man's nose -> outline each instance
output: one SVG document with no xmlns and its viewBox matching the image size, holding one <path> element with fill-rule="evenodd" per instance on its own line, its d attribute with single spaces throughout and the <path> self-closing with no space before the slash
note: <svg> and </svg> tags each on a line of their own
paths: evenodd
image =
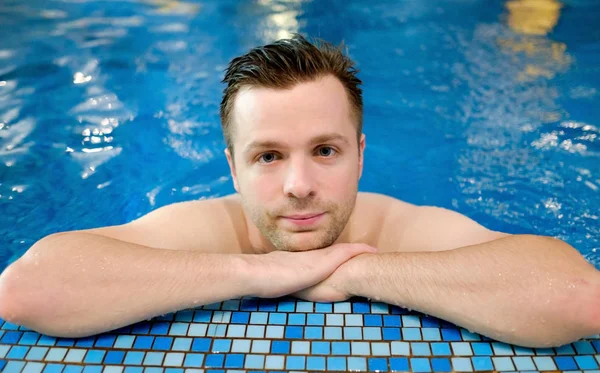
<svg viewBox="0 0 600 373">
<path fill-rule="evenodd" d="M 313 192 L 314 184 L 313 176 L 311 174 L 309 162 L 303 159 L 299 159 L 290 161 L 290 166 L 287 172 L 286 178 L 284 182 L 284 193 L 288 196 L 292 196 L 299 199 L 307 197 Z"/>
</svg>

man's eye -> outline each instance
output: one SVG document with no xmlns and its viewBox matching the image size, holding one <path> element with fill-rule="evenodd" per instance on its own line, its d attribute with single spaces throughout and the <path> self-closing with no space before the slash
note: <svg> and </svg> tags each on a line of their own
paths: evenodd
<svg viewBox="0 0 600 373">
<path fill-rule="evenodd" d="M 275 153 L 265 153 L 261 155 L 260 155 L 258 159 L 259 163 L 271 163 L 276 160 L 277 157 Z"/>
<path fill-rule="evenodd" d="M 330 147 L 320 147 L 318 151 L 318 155 L 321 156 L 325 157 L 329 157 L 335 154 L 336 152 L 336 150 Z"/>
</svg>

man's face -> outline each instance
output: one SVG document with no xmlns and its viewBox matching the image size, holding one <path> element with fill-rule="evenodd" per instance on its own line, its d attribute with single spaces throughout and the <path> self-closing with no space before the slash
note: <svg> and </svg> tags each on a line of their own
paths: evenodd
<svg viewBox="0 0 600 373">
<path fill-rule="evenodd" d="M 344 229 L 354 208 L 363 164 L 364 134 L 357 145 L 355 122 L 351 115 L 351 107 L 343 86 L 334 76 L 328 76 L 315 81 L 299 84 L 288 90 L 279 90 L 263 88 L 244 89 L 239 92 L 235 102 L 233 116 L 234 133 L 233 144 L 235 159 L 226 151 L 236 191 L 241 195 L 244 208 L 251 221 L 276 250 L 303 251 L 326 247 L 334 243 Z"/>
</svg>

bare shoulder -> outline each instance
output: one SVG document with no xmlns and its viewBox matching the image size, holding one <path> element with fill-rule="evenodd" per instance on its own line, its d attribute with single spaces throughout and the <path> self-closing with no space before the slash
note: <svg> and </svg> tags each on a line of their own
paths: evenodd
<svg viewBox="0 0 600 373">
<path fill-rule="evenodd" d="M 376 245 L 382 252 L 404 251 L 437 251 L 448 250 L 482 243 L 508 236 L 509 234 L 490 230 L 472 219 L 458 212 L 452 210 L 434 206 L 421 206 L 408 203 L 392 197 L 380 194 L 370 193 L 364 195 L 363 200 L 375 211 L 380 214 Z"/>
<path fill-rule="evenodd" d="M 162 206 L 131 222 L 121 225 L 97 228 L 84 231 L 154 248 L 188 250 L 196 250 L 206 252 L 240 253 L 247 242 L 246 225 L 240 200 L 236 194 L 217 198 L 180 202 Z"/>
</svg>

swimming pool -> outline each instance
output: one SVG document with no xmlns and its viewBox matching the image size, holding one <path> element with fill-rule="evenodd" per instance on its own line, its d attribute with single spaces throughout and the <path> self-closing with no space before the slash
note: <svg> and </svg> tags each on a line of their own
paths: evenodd
<svg viewBox="0 0 600 373">
<path fill-rule="evenodd" d="M 416 204 L 429 204 L 455 209 L 496 230 L 556 236 L 573 245 L 600 270 L 600 106 L 598 102 L 600 86 L 600 4 L 594 1 L 414 1 L 222 1 L 182 2 L 165 0 L 95 1 L 87 0 L 3 1 L 0 10 L 0 271 L 23 254 L 37 239 L 54 232 L 123 223 L 171 202 L 219 196 L 233 192 L 218 118 L 222 72 L 229 60 L 253 47 L 296 31 L 338 42 L 344 40 L 364 82 L 366 150 L 361 190 L 385 193 Z M 444 322 L 379 303 L 355 299 L 335 304 L 241 299 L 181 312 L 97 337 L 76 340 L 48 338 L 4 322 L 0 331 L 0 371 L 152 371 L 178 372 L 182 369 L 315 370 L 407 370 L 425 371 L 514 370 L 596 370 L 600 361 L 600 341 L 598 336 L 556 349 L 525 349 L 490 341 Z"/>
</svg>

